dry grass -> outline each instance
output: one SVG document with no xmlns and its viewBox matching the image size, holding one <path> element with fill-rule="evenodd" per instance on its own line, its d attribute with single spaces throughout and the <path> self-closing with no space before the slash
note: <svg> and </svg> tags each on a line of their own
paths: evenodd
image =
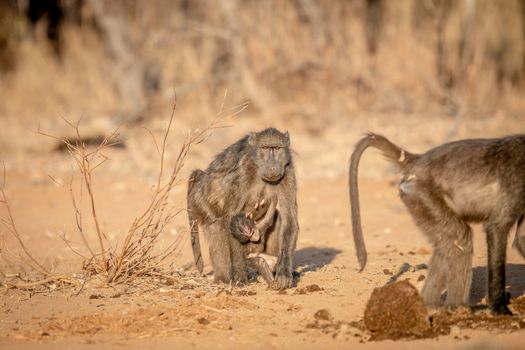
<svg viewBox="0 0 525 350">
<path fill-rule="evenodd" d="M 90 115 L 118 115 L 131 120 L 139 116 L 153 117 L 171 103 L 171 89 L 175 86 L 184 103 L 178 112 L 189 125 L 199 125 L 220 101 L 223 89 L 236 85 L 233 101 L 252 100 L 252 113 L 264 117 L 278 113 L 312 123 L 321 115 L 324 123 L 355 116 L 362 112 L 380 112 L 423 113 L 427 115 L 461 114 L 478 117 L 498 109 L 522 110 L 521 88 L 524 72 L 525 33 L 523 29 L 523 2 L 511 0 L 500 3 L 488 0 L 466 1 L 429 0 L 392 2 L 383 1 L 381 21 L 373 36 L 377 41 L 375 53 L 368 52 L 367 1 L 270 1 L 264 4 L 226 0 L 223 6 L 212 6 L 206 1 L 140 1 L 133 2 L 112 2 L 105 11 L 88 11 L 83 26 L 64 26 L 64 56 L 61 63 L 54 58 L 40 32 L 35 42 L 23 40 L 19 43 L 17 69 L 0 81 L 0 94 L 5 102 L 0 109 L 5 116 L 26 119 L 55 117 L 57 110 L 69 114 L 83 111 Z M 108 19 L 112 20 L 124 39 L 119 43 L 127 55 L 115 55 L 115 39 L 108 32 L 98 33 L 90 23 L 99 24 Z M 124 91 L 123 85 L 133 87 L 133 94 Z M 143 85 L 155 87 L 142 90 Z"/>
</svg>

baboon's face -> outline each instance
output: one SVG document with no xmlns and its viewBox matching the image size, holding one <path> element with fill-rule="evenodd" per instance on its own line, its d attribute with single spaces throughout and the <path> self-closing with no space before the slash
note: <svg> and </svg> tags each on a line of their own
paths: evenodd
<svg viewBox="0 0 525 350">
<path fill-rule="evenodd" d="M 255 222 L 251 218 L 246 216 L 242 213 L 235 215 L 230 223 L 230 227 L 232 235 L 237 239 L 240 243 L 245 244 L 249 242 L 259 242 L 261 238 L 260 233 L 255 225 Z"/>
<path fill-rule="evenodd" d="M 286 148 L 273 145 L 270 145 L 257 148 L 257 158 L 259 173 L 260 177 L 266 182 L 275 183 L 281 180 L 284 176 L 286 168 L 289 162 L 289 156 Z"/>
<path fill-rule="evenodd" d="M 284 176 L 286 171 L 286 167 L 290 164 L 291 158 L 289 147 L 290 144 L 289 133 L 282 133 L 276 129 L 270 128 L 257 133 L 251 134 L 249 141 L 251 145 L 255 147 L 256 151 L 255 161 L 256 161 L 260 178 L 269 183 L 278 183 Z"/>
</svg>

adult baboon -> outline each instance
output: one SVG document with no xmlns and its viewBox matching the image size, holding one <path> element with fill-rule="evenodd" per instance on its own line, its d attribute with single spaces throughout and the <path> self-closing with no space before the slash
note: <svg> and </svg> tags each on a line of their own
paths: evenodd
<svg viewBox="0 0 525 350">
<path fill-rule="evenodd" d="M 238 214 L 246 215 L 253 207 L 254 203 L 271 200 L 275 196 L 277 205 L 274 221 L 268 231 L 263 253 L 277 257 L 278 261 L 275 270 L 275 287 L 279 289 L 289 288 L 293 285 L 292 270 L 292 260 L 298 233 L 296 194 L 296 182 L 290 147 L 289 133 L 282 133 L 272 127 L 259 132 L 249 134 L 217 155 L 205 171 L 195 170 L 189 178 L 187 202 L 193 252 L 197 267 L 202 273 L 203 265 L 199 241 L 198 225 L 202 227 L 209 245 L 210 258 L 214 273 L 215 281 L 242 283 L 247 281 L 246 263 L 243 246 L 230 232 L 230 221 Z"/>
<path fill-rule="evenodd" d="M 397 146 L 381 135 L 370 133 L 358 142 L 352 155 L 349 173 L 349 184 L 353 232 L 357 255 L 362 270 L 366 264 L 367 255 L 361 228 L 357 175 L 359 161 L 364 150 L 370 146 L 381 150 L 386 158 L 396 164 L 402 174 L 399 189 L 400 196 L 417 225 L 428 237 L 433 248 L 428 277 L 422 290 L 422 295 L 428 306 L 438 306 L 443 292 L 447 290 L 444 305 L 454 307 L 468 303 L 472 274 L 472 259 L 473 251 L 471 223 L 481 222 L 486 233 L 488 249 L 488 296 L 490 309 L 496 314 L 510 314 L 505 287 L 505 269 L 507 238 L 511 228 L 518 222 L 515 245 L 525 258 L 525 235 L 522 231 L 523 216 L 525 212 L 525 134 L 495 139 L 477 139 L 463 140 L 444 144 L 421 154 L 410 153 Z"/>
</svg>

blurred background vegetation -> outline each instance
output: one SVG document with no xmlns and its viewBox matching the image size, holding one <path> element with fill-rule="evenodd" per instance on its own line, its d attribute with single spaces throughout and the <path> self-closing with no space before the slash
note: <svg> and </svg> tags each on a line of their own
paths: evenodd
<svg viewBox="0 0 525 350">
<path fill-rule="evenodd" d="M 36 123 L 56 120 L 60 114 L 76 120 L 80 115 L 97 120 L 95 128 L 107 129 L 114 125 L 139 125 L 168 115 L 175 91 L 179 101 L 177 114 L 180 129 L 202 126 L 215 115 L 228 88 L 228 105 L 236 105 L 248 100 L 251 106 L 242 114 L 251 126 L 273 124 L 310 135 L 321 135 L 335 125 L 351 125 L 357 135 L 366 131 L 356 121 L 368 118 L 382 118 L 384 126 L 394 114 L 396 124 L 410 117 L 425 123 L 436 120 L 447 120 L 451 126 L 444 134 L 457 131 L 453 125 L 461 120 L 483 120 L 502 113 L 519 123 L 524 109 L 523 94 L 525 78 L 525 0 L 318 0 L 136 0 L 0 0 L 0 153 L 9 153 L 16 149 L 41 147 L 16 132 L 36 128 Z"/>
</svg>

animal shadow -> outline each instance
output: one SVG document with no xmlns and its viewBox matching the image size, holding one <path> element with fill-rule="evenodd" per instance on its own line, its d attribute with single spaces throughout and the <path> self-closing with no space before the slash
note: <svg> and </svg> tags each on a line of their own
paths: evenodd
<svg viewBox="0 0 525 350">
<path fill-rule="evenodd" d="M 295 268 L 296 274 L 300 275 L 306 272 L 315 271 L 331 263 L 337 255 L 341 253 L 342 251 L 338 249 L 331 248 L 327 248 L 307 247 L 296 251 L 294 257 Z"/>
<path fill-rule="evenodd" d="M 513 298 L 521 296 L 525 291 L 525 264 L 506 264 L 506 281 L 507 289 Z M 479 303 L 487 294 L 487 267 L 475 267 L 473 270 L 472 284 L 470 298 L 471 303 Z"/>
</svg>

